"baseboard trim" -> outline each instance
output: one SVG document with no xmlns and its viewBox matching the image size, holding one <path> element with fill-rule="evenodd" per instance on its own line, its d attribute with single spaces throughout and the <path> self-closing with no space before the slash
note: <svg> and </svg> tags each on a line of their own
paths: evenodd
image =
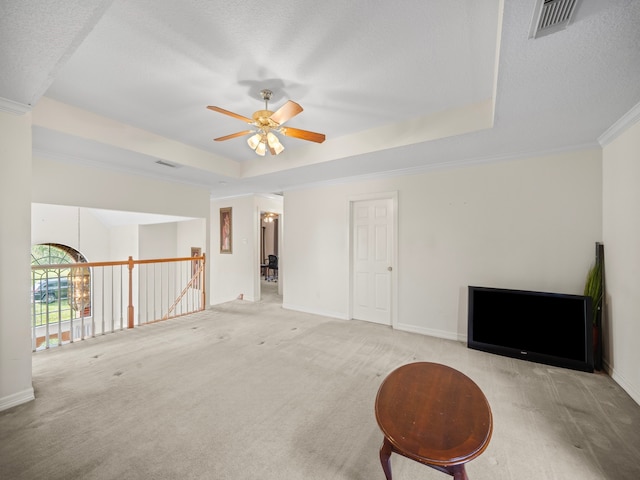
<svg viewBox="0 0 640 480">
<path fill-rule="evenodd" d="M 640 391 L 628 381 L 625 377 L 621 375 L 607 363 L 605 361 L 605 370 L 609 372 L 610 377 L 624 390 L 628 393 L 631 398 L 640 406 Z"/>
<path fill-rule="evenodd" d="M 220 298 L 210 299 L 209 301 L 209 305 L 210 307 L 232 302 L 239 300 L 238 296 L 231 298 Z"/>
<path fill-rule="evenodd" d="M 456 341 L 466 342 L 466 336 L 462 337 L 458 334 L 445 331 L 421 327 L 413 325 L 399 323 L 393 327 L 398 330 L 425 335 L 427 336 Z"/>
<path fill-rule="evenodd" d="M 348 316 L 341 312 L 330 311 L 328 310 L 315 309 L 291 304 L 283 303 L 282 308 L 289 310 L 297 311 L 321 316 L 339 319 L 344 320 L 349 320 Z"/>
<path fill-rule="evenodd" d="M 35 399 L 34 390 L 33 388 L 28 388 L 28 389 L 0 398 L 0 412 L 10 408 L 26 403 Z"/>
</svg>

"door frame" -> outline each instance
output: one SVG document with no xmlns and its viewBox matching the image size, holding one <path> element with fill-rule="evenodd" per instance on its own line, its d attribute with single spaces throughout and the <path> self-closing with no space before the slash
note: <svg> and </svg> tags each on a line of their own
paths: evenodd
<svg viewBox="0 0 640 480">
<path fill-rule="evenodd" d="M 391 251 L 392 265 L 390 288 L 390 300 L 391 304 L 390 311 L 390 319 L 391 327 L 396 329 L 398 321 L 398 217 L 398 191 L 390 191 L 355 195 L 352 195 L 347 198 L 347 205 L 349 218 L 347 235 L 348 239 L 349 257 L 349 285 L 348 308 L 348 318 L 353 319 L 354 288 L 353 283 L 354 278 L 353 263 L 354 258 L 353 233 L 354 216 L 353 215 L 353 207 L 356 202 L 371 200 L 391 200 L 393 213 L 392 230 L 392 240 Z"/>
<path fill-rule="evenodd" d="M 277 213 L 277 221 L 278 253 L 278 279 L 277 283 L 278 295 L 283 296 L 283 288 L 284 276 L 282 267 L 283 237 L 283 213 L 276 210 L 267 210 L 258 205 L 255 210 L 256 214 L 254 225 L 258 225 L 255 235 L 256 239 L 254 251 L 254 291 L 257 293 L 255 297 L 258 301 L 262 299 L 261 276 L 261 270 L 259 265 L 262 263 L 262 223 L 261 219 L 262 213 Z"/>
</svg>

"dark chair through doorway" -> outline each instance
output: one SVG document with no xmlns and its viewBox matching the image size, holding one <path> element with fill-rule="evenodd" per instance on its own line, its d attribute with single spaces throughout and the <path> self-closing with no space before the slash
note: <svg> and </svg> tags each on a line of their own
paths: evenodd
<svg viewBox="0 0 640 480">
<path fill-rule="evenodd" d="M 277 281 L 278 275 L 278 257 L 275 255 L 268 255 L 267 273 L 266 280 L 269 281 Z"/>
</svg>

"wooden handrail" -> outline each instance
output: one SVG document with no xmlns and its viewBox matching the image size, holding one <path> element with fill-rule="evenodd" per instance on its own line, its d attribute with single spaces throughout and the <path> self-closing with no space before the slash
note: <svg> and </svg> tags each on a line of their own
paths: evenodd
<svg viewBox="0 0 640 480">
<path fill-rule="evenodd" d="M 189 262 L 198 261 L 198 270 L 174 302 L 165 318 L 169 317 L 171 312 L 184 296 L 189 287 L 192 287 L 197 279 L 201 286 L 201 291 L 202 309 L 206 303 L 205 281 L 204 268 L 206 263 L 205 254 L 200 256 L 194 257 L 182 257 L 155 259 L 135 260 L 130 256 L 126 261 L 86 262 L 56 264 L 34 265 L 31 266 L 32 271 L 47 270 L 60 270 L 80 268 L 127 266 L 128 270 L 128 294 L 127 317 L 127 328 L 134 328 L 134 323 L 135 313 L 133 301 L 133 270 L 136 265 L 164 263 Z"/>
<path fill-rule="evenodd" d="M 61 264 L 32 265 L 31 270 L 50 269 L 82 268 L 89 267 L 99 267 L 110 266 L 129 265 L 130 260 L 125 260 L 123 261 L 94 262 L 90 262 Z M 205 258 L 204 253 L 202 256 L 196 257 L 182 257 L 157 259 L 141 260 L 131 260 L 134 265 L 157 263 L 161 263 L 196 260 L 204 260 Z"/>
</svg>

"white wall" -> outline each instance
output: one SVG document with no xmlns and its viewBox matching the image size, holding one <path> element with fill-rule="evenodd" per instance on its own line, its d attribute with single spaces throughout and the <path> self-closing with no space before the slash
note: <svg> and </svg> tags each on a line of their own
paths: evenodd
<svg viewBox="0 0 640 480">
<path fill-rule="evenodd" d="M 284 211 L 283 242 L 285 246 L 286 258 L 279 264 L 279 275 L 286 274 L 283 284 L 283 307 L 340 318 L 348 318 L 349 302 L 349 208 L 347 200 L 352 193 L 361 193 L 365 191 L 384 191 L 389 189 L 383 182 L 376 181 L 323 188 L 285 192 Z"/>
<path fill-rule="evenodd" d="M 50 160 L 32 156 L 31 138 L 32 114 L 17 116 L 0 111 L 0 130 L 3 138 L 0 144 L 0 219 L 2 226 L 0 237 L 0 371 L 0 410 L 34 399 L 31 381 L 31 344 L 29 324 L 29 304 L 30 278 L 29 274 L 31 237 L 31 203 L 74 206 L 164 214 L 209 219 L 209 193 L 207 189 L 159 181 L 143 177 Z M 110 245 L 111 254 L 137 255 L 137 226 L 134 231 L 130 228 L 124 228 L 126 235 L 113 229 L 102 240 Z M 80 249 L 90 260 L 104 260 L 98 251 L 90 253 L 85 247 L 82 232 Z M 66 243 L 77 248 L 77 238 L 72 244 L 71 233 L 66 233 Z M 52 240 L 44 240 L 39 230 L 34 239 L 37 243 Z M 82 217 L 82 223 L 87 225 L 95 219 Z M 68 230 L 77 232 L 77 226 Z M 58 230 L 59 239 L 64 235 Z M 25 301 L 14 301 L 21 298 Z"/>
<path fill-rule="evenodd" d="M 29 322 L 30 273 L 28 267 L 30 263 L 30 220 L 31 194 L 29 188 L 32 170 L 31 151 L 31 114 L 19 116 L 0 111 L 0 133 L 3 137 L 0 141 L 0 411 L 34 398 L 31 371 L 31 344 Z"/>
<path fill-rule="evenodd" d="M 640 338 L 640 181 L 640 122 L 637 122 L 603 149 L 603 232 L 605 256 L 605 276 L 607 294 L 605 307 L 606 311 L 603 327 L 605 365 L 614 379 L 640 404 L 640 350 L 637 345 Z"/>
<path fill-rule="evenodd" d="M 256 245 L 255 232 L 258 221 L 256 216 L 254 196 L 246 196 L 211 202 L 212 226 L 209 268 L 211 272 L 210 293 L 210 304 L 216 304 L 234 300 L 241 295 L 247 300 L 252 301 L 256 300 L 253 276 L 255 270 L 254 249 Z M 220 254 L 220 219 L 219 208 L 232 207 L 232 254 Z"/>
<path fill-rule="evenodd" d="M 206 219 L 194 219 L 194 220 L 178 222 L 177 224 L 176 241 L 177 250 L 175 255 L 178 257 L 187 257 L 191 256 L 191 248 L 196 247 L 200 248 L 202 252 L 208 254 L 207 232 L 206 229 L 207 223 Z"/>
<path fill-rule="evenodd" d="M 355 195 L 394 191 L 398 193 L 398 278 L 398 316 L 393 323 L 398 328 L 450 339 L 466 340 L 467 304 L 467 286 L 476 285 L 568 293 L 582 293 L 585 275 L 594 258 L 595 242 L 602 240 L 601 150 L 579 152 L 400 177 L 373 180 L 337 186 L 285 193 L 285 237 L 287 260 L 284 307 L 348 319 L 350 302 L 349 271 L 349 199 Z"/>
<path fill-rule="evenodd" d="M 34 203 L 31 207 L 31 244 L 57 243 L 71 247 L 77 250 L 90 262 L 117 260 L 124 260 L 128 257 L 120 258 L 114 258 L 110 256 L 110 236 L 109 229 L 99 221 L 85 208 L 56 205 L 50 205 Z"/>
<path fill-rule="evenodd" d="M 79 251 L 91 262 L 127 260 L 130 255 L 135 259 L 186 257 L 191 255 L 190 246 L 199 246 L 206 252 L 206 219 L 198 219 L 147 225 L 129 225 L 112 227 L 105 225 L 86 208 L 71 206 L 33 203 L 31 209 L 31 245 L 46 243 L 58 243 L 69 246 Z"/>
<path fill-rule="evenodd" d="M 177 226 L 175 222 L 167 223 L 148 225 L 141 225 L 139 228 L 139 259 L 173 258 L 177 256 Z M 187 253 L 186 257 L 191 256 Z"/>
<path fill-rule="evenodd" d="M 123 226 L 117 226 L 109 228 L 109 234 L 112 260 L 127 260 L 129 256 L 133 257 L 135 259 L 139 259 L 139 230 L 138 225 L 127 225 Z"/>
<path fill-rule="evenodd" d="M 260 211 L 282 212 L 282 197 L 272 198 L 257 196 L 245 196 L 227 199 L 211 201 L 211 247 L 208 261 L 211 280 L 210 284 L 210 304 L 217 304 L 233 300 L 242 295 L 243 299 L 249 301 L 257 301 L 260 297 L 260 234 Z M 220 254 L 220 221 L 219 208 L 232 207 L 232 254 Z"/>
<path fill-rule="evenodd" d="M 209 189 L 161 181 L 146 177 L 50 160 L 39 157 L 33 157 L 32 201 L 38 203 L 100 208 L 101 209 L 151 213 L 199 218 L 209 218 Z"/>
</svg>

